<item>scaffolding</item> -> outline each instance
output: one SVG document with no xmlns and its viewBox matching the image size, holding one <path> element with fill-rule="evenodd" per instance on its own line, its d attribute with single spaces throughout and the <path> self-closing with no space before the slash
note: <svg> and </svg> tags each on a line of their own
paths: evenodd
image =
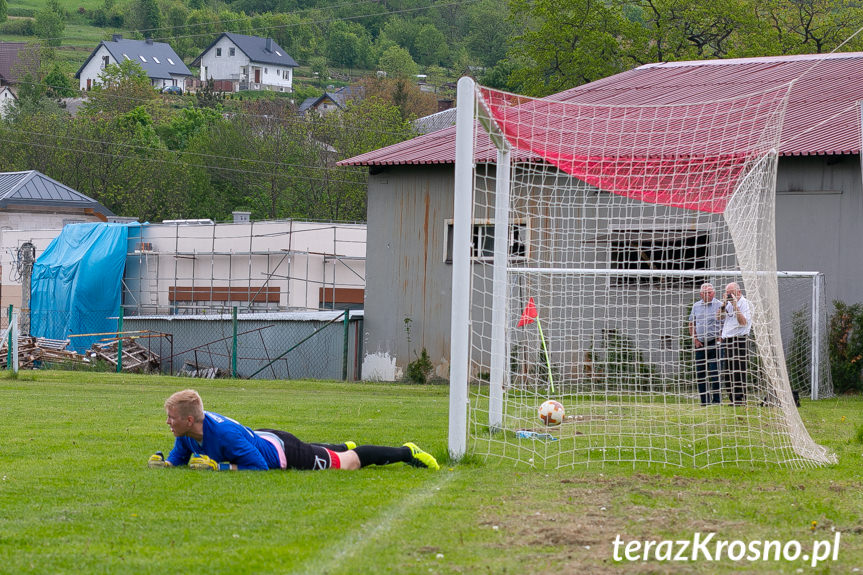
<svg viewBox="0 0 863 575">
<path fill-rule="evenodd" d="M 123 306 L 125 315 L 179 315 L 227 313 L 236 306 L 241 313 L 250 313 L 331 309 L 361 309 L 365 284 L 366 228 L 364 224 L 350 224 L 286 221 L 226 223 L 192 220 L 140 226 L 129 230 L 129 246 L 123 283 Z"/>
</svg>

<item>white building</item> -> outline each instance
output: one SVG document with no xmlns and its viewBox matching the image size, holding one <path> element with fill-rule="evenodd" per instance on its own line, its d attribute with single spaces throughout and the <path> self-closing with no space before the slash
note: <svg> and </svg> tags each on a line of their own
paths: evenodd
<svg viewBox="0 0 863 575">
<path fill-rule="evenodd" d="M 110 41 L 101 42 L 74 76 L 79 79 L 80 90 L 89 90 L 100 82 L 99 77 L 108 65 L 112 64 L 116 65 L 125 60 L 135 61 L 141 66 L 156 89 L 177 86 L 186 90 L 186 79 L 193 79 L 193 74 L 168 44 L 151 40 L 124 40 L 120 34 L 115 34 Z"/>
<path fill-rule="evenodd" d="M 209 220 L 187 220 L 134 226 L 129 229 L 123 300 L 126 315 L 187 315 L 229 312 L 234 305 L 243 313 L 317 310 L 322 309 L 362 309 L 364 305 L 366 238 L 366 224 L 351 224 L 284 220 L 272 221 L 250 221 L 235 214 L 234 223 L 214 223 Z M 34 244 L 37 259 L 67 223 L 105 220 L 106 216 L 88 218 L 51 216 L 5 219 L 0 209 L 0 262 L 3 278 L 0 294 L 4 306 L 21 304 L 21 282 L 16 273 L 19 248 L 25 241 Z M 106 217 L 110 221 L 119 221 L 117 217 Z"/>
<path fill-rule="evenodd" d="M 40 254 L 57 235 L 65 224 L 76 223 L 114 221 L 115 215 L 100 203 L 36 171 L 0 173 L 0 272 L 0 305 L 4 310 L 10 304 L 21 306 L 21 283 L 17 275 L 18 251 L 25 242 L 32 242 Z"/>
<path fill-rule="evenodd" d="M 0 118 L 6 117 L 12 107 L 17 100 L 15 95 L 9 86 L 0 86 Z"/>
<path fill-rule="evenodd" d="M 209 220 L 168 221 L 144 226 L 129 232 L 129 246 L 126 264 L 124 305 L 127 315 L 182 315 L 225 312 L 235 305 L 242 312 L 302 311 L 324 309 L 362 309 L 364 305 L 366 238 L 366 224 L 352 224 L 285 220 L 251 221 L 241 216 L 247 212 L 236 212 L 234 223 L 214 223 Z"/>
<path fill-rule="evenodd" d="M 280 47 L 273 39 L 229 33 L 223 33 L 193 61 L 191 65 L 200 67 L 200 81 L 213 81 L 218 91 L 267 90 L 286 92 L 292 92 L 293 70 L 298 66 L 297 62 Z"/>
</svg>

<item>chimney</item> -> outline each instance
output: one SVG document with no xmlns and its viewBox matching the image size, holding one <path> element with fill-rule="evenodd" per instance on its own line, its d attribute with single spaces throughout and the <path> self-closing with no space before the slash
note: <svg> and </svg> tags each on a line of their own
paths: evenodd
<svg viewBox="0 0 863 575">
<path fill-rule="evenodd" d="M 251 212 L 247 211 L 232 211 L 233 219 L 233 223 L 250 223 L 250 218 Z"/>
<path fill-rule="evenodd" d="M 267 38 L 266 41 L 266 52 L 272 53 L 273 51 L 273 41 L 271 38 Z"/>
<path fill-rule="evenodd" d="M 147 45 L 153 45 L 153 39 L 151 38 L 146 38 L 145 41 Z"/>
<path fill-rule="evenodd" d="M 122 34 L 112 34 L 112 41 L 115 42 L 119 41 L 123 39 Z"/>
</svg>

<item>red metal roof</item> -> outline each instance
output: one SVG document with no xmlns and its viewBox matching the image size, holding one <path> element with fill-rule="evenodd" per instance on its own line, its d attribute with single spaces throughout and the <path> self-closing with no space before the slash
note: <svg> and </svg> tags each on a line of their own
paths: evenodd
<svg viewBox="0 0 863 575">
<path fill-rule="evenodd" d="M 573 103 L 634 106 L 697 103 L 754 94 L 795 81 L 791 91 L 781 137 L 780 154 L 784 156 L 858 154 L 861 147 L 860 102 L 863 98 L 863 52 L 680 62 L 650 64 L 553 95 L 550 99 Z M 454 164 L 455 128 L 449 128 L 341 161 L 340 165 Z M 495 153 L 491 143 L 480 129 L 476 153 L 476 162 L 494 161 Z"/>
</svg>

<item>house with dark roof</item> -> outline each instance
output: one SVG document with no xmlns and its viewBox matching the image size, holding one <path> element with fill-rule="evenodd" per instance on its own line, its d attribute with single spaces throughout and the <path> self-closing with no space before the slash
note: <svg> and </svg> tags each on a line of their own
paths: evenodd
<svg viewBox="0 0 863 575">
<path fill-rule="evenodd" d="M 33 50 L 28 50 L 28 44 L 20 42 L 0 42 L 0 86 L 13 84 L 17 81 L 18 75 L 22 72 L 22 68 L 30 55 L 38 59 L 38 53 Z"/>
<path fill-rule="evenodd" d="M 213 81 L 217 90 L 224 91 L 257 90 L 269 90 L 285 92 L 292 92 L 293 70 L 298 66 L 297 62 L 280 47 L 273 39 L 227 32 L 222 34 L 191 63 L 200 68 L 200 78 L 202 82 Z"/>
<path fill-rule="evenodd" d="M 312 110 L 322 115 L 338 110 L 343 110 L 349 101 L 363 98 L 365 89 L 361 86 L 352 86 L 348 85 L 334 90 L 330 89 L 320 96 L 316 97 L 310 97 L 303 101 L 297 110 L 301 114 L 305 114 Z"/>
<path fill-rule="evenodd" d="M 115 33 L 110 41 L 102 41 L 94 50 L 74 76 L 79 79 L 80 90 L 89 90 L 100 82 L 99 77 L 107 66 L 129 60 L 137 62 L 143 69 L 149 78 L 154 88 L 161 89 L 171 86 L 177 86 L 186 90 L 186 81 L 193 78 L 192 73 L 169 44 L 150 40 L 124 40 L 121 35 Z"/>
<path fill-rule="evenodd" d="M 649 64 L 550 96 L 557 101 L 603 105 L 650 105 L 698 103 L 755 94 L 792 83 L 781 133 L 776 188 L 776 241 L 779 270 L 820 271 L 826 276 L 826 301 L 863 302 L 863 250 L 859 249 L 863 232 L 863 185 L 861 181 L 861 127 L 860 100 L 863 89 L 863 52 Z M 455 126 L 342 161 L 340 165 L 365 166 L 369 171 L 367 200 L 368 214 L 365 349 L 369 365 L 391 363 L 402 370 L 414 357 L 415 347 L 425 346 L 440 376 L 448 370 L 452 273 L 447 238 L 451 231 L 454 195 Z M 476 168 L 493 172 L 497 151 L 483 130 L 478 130 L 475 155 Z M 404 337 L 404 318 L 410 318 L 413 348 L 409 349 Z"/>
<path fill-rule="evenodd" d="M 29 171 L 0 173 L 0 228 L 23 229 L 34 225 L 60 227 L 65 224 L 93 221 L 107 221 L 115 216 L 110 210 L 97 201 L 35 170 Z"/>
</svg>

